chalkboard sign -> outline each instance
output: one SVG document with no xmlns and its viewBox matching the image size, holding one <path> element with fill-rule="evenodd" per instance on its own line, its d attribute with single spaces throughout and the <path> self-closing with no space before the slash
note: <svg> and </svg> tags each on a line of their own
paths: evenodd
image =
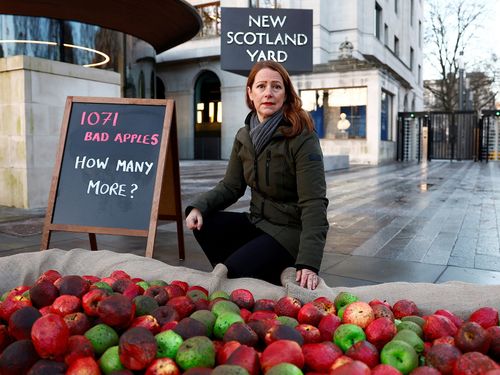
<svg viewBox="0 0 500 375">
<path fill-rule="evenodd" d="M 51 230 L 86 232 L 91 234 L 91 248 L 96 248 L 95 233 L 140 236 L 148 237 L 146 256 L 152 256 L 158 218 L 177 220 L 182 235 L 182 210 L 180 206 L 180 189 L 175 124 L 174 102 L 170 100 L 127 99 L 107 98 L 68 97 L 61 131 L 60 146 L 53 177 L 42 241 L 42 249 L 48 248 Z M 183 240 L 179 237 L 180 258 L 184 258 Z"/>
</svg>

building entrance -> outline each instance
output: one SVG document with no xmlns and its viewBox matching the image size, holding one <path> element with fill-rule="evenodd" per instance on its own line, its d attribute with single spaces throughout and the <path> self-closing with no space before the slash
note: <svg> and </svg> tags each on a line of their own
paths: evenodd
<svg viewBox="0 0 500 375">
<path fill-rule="evenodd" d="M 206 71 L 202 73 L 198 78 L 195 85 L 195 94 L 194 103 L 195 113 L 194 158 L 205 160 L 219 160 L 221 157 L 221 136 L 222 114 L 222 108 L 220 86 L 220 81 L 214 73 Z"/>
</svg>

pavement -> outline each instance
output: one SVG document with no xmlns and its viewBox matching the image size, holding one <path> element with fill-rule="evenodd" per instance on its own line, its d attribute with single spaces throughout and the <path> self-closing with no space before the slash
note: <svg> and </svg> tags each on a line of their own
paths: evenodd
<svg viewBox="0 0 500 375">
<path fill-rule="evenodd" d="M 329 286 L 359 286 L 399 281 L 440 283 L 455 280 L 480 284 L 500 284 L 500 162 L 447 161 L 434 160 L 418 164 L 397 162 L 374 166 L 355 166 L 326 173 L 329 200 L 328 217 L 330 224 L 320 275 Z M 0 206 L 0 256 L 39 251 L 45 209 L 20 209 Z M 166 263 L 211 272 L 211 266 L 190 231 L 184 228 L 186 260 L 179 260 L 175 222 L 161 221 L 158 226 L 153 257 Z M 195 195 L 212 187 L 223 177 L 226 161 L 180 161 L 182 203 L 184 208 Z M 104 235 L 97 235 L 98 248 L 144 256 L 147 238 Z M 63 249 L 90 248 L 88 236 L 81 233 L 53 232 L 50 247 Z M 249 193 L 229 209 L 237 211 L 247 211 L 249 204 Z"/>
</svg>

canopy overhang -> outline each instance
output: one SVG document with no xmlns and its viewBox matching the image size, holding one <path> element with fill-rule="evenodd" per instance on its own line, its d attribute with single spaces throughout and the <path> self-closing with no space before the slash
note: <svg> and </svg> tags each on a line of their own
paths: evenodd
<svg viewBox="0 0 500 375">
<path fill-rule="evenodd" d="M 201 28 L 203 22 L 193 6 L 182 0 L 73 0 L 69 1 L 65 0 L 1 0 L 0 5 L 0 14 L 6 14 L 52 18 L 66 20 L 76 21 L 100 26 L 132 35 L 149 43 L 155 48 L 157 54 L 189 40 L 197 34 Z"/>
</svg>

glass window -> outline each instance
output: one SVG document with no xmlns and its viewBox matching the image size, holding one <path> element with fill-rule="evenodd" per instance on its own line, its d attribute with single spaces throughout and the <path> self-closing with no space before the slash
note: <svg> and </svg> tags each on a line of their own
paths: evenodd
<svg viewBox="0 0 500 375">
<path fill-rule="evenodd" d="M 201 29 L 197 36 L 199 38 L 215 37 L 220 36 L 221 32 L 221 18 L 220 1 L 215 1 L 217 2 L 213 2 L 197 6 L 196 8 L 202 19 L 203 24 Z"/>
<path fill-rule="evenodd" d="M 375 28 L 374 33 L 378 40 L 379 39 L 380 41 L 381 37 L 382 17 L 382 9 L 380 5 L 376 2 L 375 5 Z"/>
<path fill-rule="evenodd" d="M 398 11 L 399 0 L 394 0 L 394 11 L 397 15 Z"/>
<path fill-rule="evenodd" d="M 397 56 L 399 56 L 399 38 L 396 36 L 394 36 L 394 54 Z"/>
<path fill-rule="evenodd" d="M 255 8 L 281 8 L 281 1 L 279 0 L 250 0 L 250 7 Z"/>
<path fill-rule="evenodd" d="M 389 45 L 388 37 L 389 37 L 388 25 L 386 24 L 384 24 L 384 45 L 387 46 Z"/>
<path fill-rule="evenodd" d="M 366 139 L 366 119 L 367 87 L 360 87 L 358 88 L 320 89 L 310 90 L 302 90 L 300 94 L 303 104 L 303 108 L 311 113 L 317 131 L 320 138 L 335 139 Z"/>
<path fill-rule="evenodd" d="M 410 48 L 410 60 L 409 64 L 410 66 L 410 70 L 412 70 L 413 72 L 414 62 L 414 50 L 411 46 Z"/>
<path fill-rule="evenodd" d="M 381 97 L 381 126 L 380 139 L 384 141 L 388 141 L 392 140 L 392 114 L 393 96 L 386 92 L 382 90 Z"/>
</svg>

